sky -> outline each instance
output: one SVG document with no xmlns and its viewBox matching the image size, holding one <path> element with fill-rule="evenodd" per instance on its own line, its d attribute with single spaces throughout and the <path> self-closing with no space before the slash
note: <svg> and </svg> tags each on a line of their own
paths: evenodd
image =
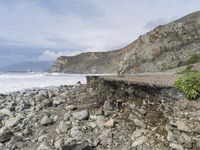
<svg viewBox="0 0 200 150">
<path fill-rule="evenodd" d="M 200 0 L 169 0 L 165 1 L 157 0 L 80 0 L 0 0 L 0 62 L 0 66 L 4 66 L 6 65 L 24 61 L 52 61 L 62 55 L 73 55 L 89 51 L 106 51 L 121 48 L 132 42 L 141 35 L 153 29 L 158 25 L 162 25 L 196 11 L 200 10 Z"/>
</svg>

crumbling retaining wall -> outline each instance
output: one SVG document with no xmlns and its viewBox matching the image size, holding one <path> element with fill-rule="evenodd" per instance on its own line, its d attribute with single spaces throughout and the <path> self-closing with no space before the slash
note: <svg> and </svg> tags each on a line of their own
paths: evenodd
<svg viewBox="0 0 200 150">
<path fill-rule="evenodd" d="M 140 83 L 123 80 L 112 80 L 112 78 L 108 78 L 99 76 L 88 76 L 87 81 L 88 85 L 94 89 L 92 90 L 98 91 L 99 99 L 99 103 L 102 103 L 106 100 L 110 101 L 116 109 L 120 110 L 122 112 L 122 116 L 126 117 L 134 122 L 134 118 L 141 120 L 147 126 L 146 130 L 151 134 L 145 135 L 150 140 L 158 144 L 160 149 L 195 150 L 200 149 L 200 122 L 199 118 L 200 110 L 200 100 L 195 101 L 191 101 L 187 100 L 185 96 L 173 87 L 162 86 L 158 85 L 153 85 L 145 83 Z M 150 145 L 151 148 L 155 149 L 156 145 Z"/>
</svg>

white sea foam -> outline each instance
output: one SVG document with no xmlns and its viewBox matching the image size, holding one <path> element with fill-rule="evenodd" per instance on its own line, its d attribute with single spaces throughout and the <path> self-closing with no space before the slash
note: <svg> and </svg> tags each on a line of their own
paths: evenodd
<svg viewBox="0 0 200 150">
<path fill-rule="evenodd" d="M 81 81 L 81 83 L 86 83 L 86 80 L 85 75 L 79 74 L 69 74 L 51 73 L 0 73 L 0 93 L 5 93 L 18 91 L 26 89 L 37 88 L 41 88 L 53 86 L 68 85 L 73 85 L 77 83 L 79 81 Z"/>
</svg>

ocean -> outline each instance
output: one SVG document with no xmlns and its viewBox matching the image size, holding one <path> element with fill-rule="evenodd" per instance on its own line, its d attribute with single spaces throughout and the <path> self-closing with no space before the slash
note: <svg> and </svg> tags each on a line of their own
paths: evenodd
<svg viewBox="0 0 200 150">
<path fill-rule="evenodd" d="M 1 72 L 0 75 L 0 93 L 3 94 L 25 90 L 25 89 L 42 88 L 54 86 L 67 85 L 73 85 L 77 83 L 79 81 L 84 84 L 86 83 L 86 75 L 80 74 L 72 74 L 52 73 L 39 73 L 31 72 L 19 73 Z"/>
</svg>

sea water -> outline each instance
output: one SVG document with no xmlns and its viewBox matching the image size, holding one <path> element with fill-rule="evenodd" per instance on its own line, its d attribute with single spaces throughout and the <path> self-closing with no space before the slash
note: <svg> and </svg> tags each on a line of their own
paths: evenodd
<svg viewBox="0 0 200 150">
<path fill-rule="evenodd" d="M 47 87 L 65 85 L 73 85 L 77 83 L 79 81 L 84 84 L 86 83 L 86 75 L 80 74 L 72 74 L 52 73 L 36 73 L 32 72 L 24 73 L 5 73 L 1 72 L 0 75 L 0 93 L 4 94 L 7 93 L 19 91 L 27 89 L 39 88 L 43 88 Z"/>
</svg>

